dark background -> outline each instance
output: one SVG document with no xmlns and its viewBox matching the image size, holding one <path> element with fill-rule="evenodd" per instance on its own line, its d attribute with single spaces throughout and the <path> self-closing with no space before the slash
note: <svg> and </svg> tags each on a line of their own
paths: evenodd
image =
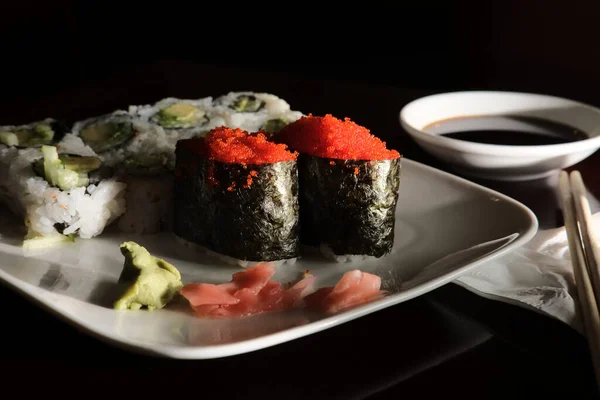
<svg viewBox="0 0 600 400">
<path fill-rule="evenodd" d="M 321 114 L 326 112 L 349 117 L 375 129 L 377 134 L 415 159 L 437 165 L 401 134 L 396 114 L 407 101 L 427 93 L 471 89 L 531 91 L 562 96 L 600 106 L 599 2 L 508 1 L 432 2 L 395 6 L 381 2 L 327 4 L 323 2 L 256 4 L 163 2 L 159 3 L 47 1 L 43 2 L 20 1 L 0 5 L 0 124 L 14 124 L 49 117 L 77 119 L 170 96 L 193 97 L 215 96 L 230 90 L 267 91 L 285 98 L 294 109 Z M 146 379 L 160 387 L 197 388 L 202 396 L 206 381 L 243 397 L 246 389 L 253 390 L 248 397 L 286 398 L 288 389 L 298 394 L 287 398 L 323 397 L 354 398 L 410 398 L 414 395 L 471 398 L 509 398 L 530 392 L 545 398 L 593 398 L 594 388 L 585 340 L 563 324 L 515 307 L 482 299 L 450 284 L 427 295 L 317 335 L 257 353 L 210 362 L 176 362 L 140 358 L 107 346 L 81 334 L 0 287 L 0 304 L 11 304 L 4 321 L 14 321 L 1 329 L 0 377 L 0 383 L 17 382 L 20 375 L 45 382 L 36 387 L 46 393 L 64 385 L 82 387 L 88 393 L 101 389 L 113 391 L 115 381 L 130 388 Z M 546 191 L 532 206 L 545 224 L 554 224 L 555 207 L 545 207 Z M 597 162 L 588 164 L 583 175 L 596 182 Z M 523 185 L 515 185 L 510 195 L 520 197 Z"/>
<path fill-rule="evenodd" d="M 148 87 L 159 87 L 167 77 L 135 78 L 135 70 L 157 59 L 180 59 L 295 77 L 350 81 L 438 91 L 470 89 L 503 89 L 541 92 L 565 96 L 596 104 L 600 101 L 600 85 L 597 16 L 600 9 L 596 1 L 550 2 L 535 0 L 428 2 L 391 6 L 385 2 L 340 3 L 343 7 L 320 2 L 258 4 L 254 5 L 213 2 L 178 3 L 86 2 L 57 0 L 50 2 L 19 1 L 1 5 L 0 48 L 2 56 L 0 80 L 0 103 L 10 108 L 0 114 L 0 124 L 18 118 L 12 105 L 16 103 L 27 109 L 37 99 L 130 72 L 128 84 L 137 88 L 129 94 L 132 101 L 152 100 L 161 95 Z M 189 76 L 199 95 L 209 94 L 215 79 L 205 76 Z M 89 94 L 73 91 L 79 103 L 88 102 Z M 108 107 L 113 106 L 107 99 L 95 99 Z M 251 80 L 246 85 L 259 92 Z M 35 110 L 36 116 L 45 110 Z"/>
</svg>

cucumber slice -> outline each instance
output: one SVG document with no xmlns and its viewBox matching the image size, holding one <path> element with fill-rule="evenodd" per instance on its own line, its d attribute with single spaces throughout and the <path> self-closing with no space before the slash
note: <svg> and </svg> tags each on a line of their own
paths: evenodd
<svg viewBox="0 0 600 400">
<path fill-rule="evenodd" d="M 70 190 L 79 186 L 79 174 L 78 172 L 65 169 L 57 169 L 57 181 L 56 185 L 63 190 Z"/>
<path fill-rule="evenodd" d="M 42 146 L 43 160 L 38 160 L 34 162 L 32 167 L 37 174 L 42 176 L 51 184 L 63 190 L 70 190 L 74 188 L 89 185 L 89 180 L 88 173 L 100 167 L 101 161 L 94 157 L 79 157 L 64 155 L 58 155 L 56 147 L 50 146 Z"/>
<path fill-rule="evenodd" d="M 43 157 L 43 162 L 44 176 L 47 181 L 53 185 L 58 186 L 58 170 L 64 168 L 58 156 L 56 147 L 50 146 L 42 146 L 41 150 Z"/>
</svg>

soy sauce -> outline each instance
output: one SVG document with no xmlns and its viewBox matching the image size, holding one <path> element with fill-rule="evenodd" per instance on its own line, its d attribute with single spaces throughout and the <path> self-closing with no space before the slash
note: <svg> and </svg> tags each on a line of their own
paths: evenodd
<svg viewBox="0 0 600 400">
<path fill-rule="evenodd" d="M 459 140 L 487 144 L 522 146 L 562 144 L 587 139 L 588 137 L 585 133 L 569 125 L 535 117 L 521 116 L 472 116 L 447 119 L 435 122 L 426 126 L 423 131 Z"/>
</svg>

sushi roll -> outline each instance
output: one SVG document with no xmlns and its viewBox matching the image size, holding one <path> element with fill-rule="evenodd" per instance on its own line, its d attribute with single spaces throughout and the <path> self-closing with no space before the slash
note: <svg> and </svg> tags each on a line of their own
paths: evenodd
<svg viewBox="0 0 600 400">
<path fill-rule="evenodd" d="M 251 132 L 257 132 L 261 130 L 268 134 L 272 134 L 278 132 L 284 126 L 299 119 L 302 115 L 300 112 L 291 110 L 289 104 L 284 100 L 272 94 L 266 93 L 242 92 L 229 92 L 228 94 L 218 97 L 214 103 L 214 108 L 218 114 L 223 117 L 227 126 L 233 128 L 238 128 Z"/>
<path fill-rule="evenodd" d="M 285 145 L 271 143 L 263 133 L 249 133 L 239 129 L 220 127 L 213 130 L 205 137 L 183 140 L 177 142 L 174 201 L 174 234 L 186 242 L 202 248 L 226 261 L 243 267 L 262 261 L 286 262 L 295 260 L 299 253 L 299 218 L 297 154 L 287 150 Z"/>
<path fill-rule="evenodd" d="M 152 105 L 134 106 L 130 106 L 129 113 L 143 121 L 159 127 L 165 131 L 169 139 L 175 143 L 178 140 L 204 135 L 213 128 L 225 125 L 225 120 L 219 115 L 215 111 L 212 106 L 213 101 L 212 97 L 208 97 L 195 100 L 170 97 L 161 100 Z"/>
<path fill-rule="evenodd" d="M 123 197 L 125 185 L 110 176 L 106 176 L 100 159 L 96 157 L 84 157 L 75 155 L 59 154 L 55 146 L 44 145 L 40 148 L 34 147 L 23 149 L 4 146 L 0 149 L 0 197 L 14 213 L 22 217 L 27 231 L 23 247 L 45 247 L 59 242 L 70 241 L 75 237 L 88 239 L 98 235 L 124 212 L 125 205 Z"/>
<path fill-rule="evenodd" d="M 371 134 L 369 130 L 347 119 L 340 120 L 330 115 L 319 117 L 309 115 L 287 126 L 272 138 L 276 142 L 286 144 L 292 150 L 300 153 L 298 160 L 300 191 L 300 210 L 301 240 L 304 245 L 320 248 L 323 253 L 337 261 L 346 261 L 370 257 L 382 257 L 392 251 L 394 240 L 395 216 L 400 179 L 401 157 L 397 151 L 387 149 L 386 144 Z"/>
<path fill-rule="evenodd" d="M 175 142 L 170 141 L 164 129 L 121 109 L 112 113 L 86 119 L 75 123 L 71 134 L 65 136 L 60 146 L 63 150 L 67 148 L 75 154 L 94 155 L 101 159 L 104 165 L 112 170 L 113 176 L 120 182 L 126 185 L 125 197 L 126 201 L 126 208 L 117 225 L 121 231 L 129 233 L 150 234 L 162 231 L 172 222 L 168 210 L 172 200 L 173 171 L 175 166 Z"/>
<path fill-rule="evenodd" d="M 81 149 L 85 148 L 86 155 L 97 155 L 107 166 L 115 167 L 132 158 L 142 155 L 147 159 L 154 156 L 156 162 L 164 162 L 174 168 L 174 144 L 169 141 L 164 131 L 146 122 L 123 110 L 118 110 L 112 113 L 90 118 L 75 123 L 71 131 L 58 146 L 82 153 Z M 77 141 L 81 142 L 79 146 L 66 145 Z"/>
<path fill-rule="evenodd" d="M 59 145 L 62 148 L 67 148 L 69 152 L 76 152 L 91 156 L 101 156 L 105 159 L 109 155 L 115 150 L 124 146 L 132 140 L 135 134 L 131 116 L 127 113 L 123 111 L 116 111 L 110 114 L 89 118 L 75 123 L 70 131 Z M 116 164 L 109 156 L 107 165 Z"/>
<path fill-rule="evenodd" d="M 118 227 L 121 232 L 140 234 L 152 234 L 171 229 L 173 216 L 172 208 L 174 177 L 173 171 L 166 167 L 167 162 L 156 157 L 146 157 L 140 154 L 127 160 L 116 168 L 116 176 L 127 185 L 125 197 L 128 206 L 124 214 L 118 221 Z"/>
<path fill-rule="evenodd" d="M 0 126 L 0 144 L 11 147 L 27 148 L 32 147 L 40 147 L 43 145 L 51 145 L 56 143 L 62 139 L 68 129 L 66 124 L 52 118 L 50 118 L 22 125 Z"/>
</svg>

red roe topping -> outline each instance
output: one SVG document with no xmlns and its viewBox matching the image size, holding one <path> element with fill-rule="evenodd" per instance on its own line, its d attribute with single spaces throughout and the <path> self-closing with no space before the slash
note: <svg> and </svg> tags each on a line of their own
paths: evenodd
<svg viewBox="0 0 600 400">
<path fill-rule="evenodd" d="M 263 133 L 249 133 L 238 128 L 234 129 L 226 127 L 217 127 L 210 132 L 202 139 L 198 139 L 190 141 L 190 146 L 204 156 L 213 160 L 226 163 L 237 164 L 262 164 L 296 160 L 297 153 L 288 151 L 286 144 L 279 144 L 269 141 Z M 250 171 L 248 178 L 255 175 L 257 171 Z"/>
<path fill-rule="evenodd" d="M 385 143 L 370 133 L 368 129 L 355 123 L 348 118 L 341 120 L 329 114 L 323 117 L 309 116 L 301 118 L 295 122 L 288 125 L 277 134 L 275 138 L 278 142 L 287 144 L 292 149 L 299 152 L 319 157 L 346 160 L 382 160 L 399 158 L 400 154 L 395 150 L 388 150 Z"/>
</svg>

